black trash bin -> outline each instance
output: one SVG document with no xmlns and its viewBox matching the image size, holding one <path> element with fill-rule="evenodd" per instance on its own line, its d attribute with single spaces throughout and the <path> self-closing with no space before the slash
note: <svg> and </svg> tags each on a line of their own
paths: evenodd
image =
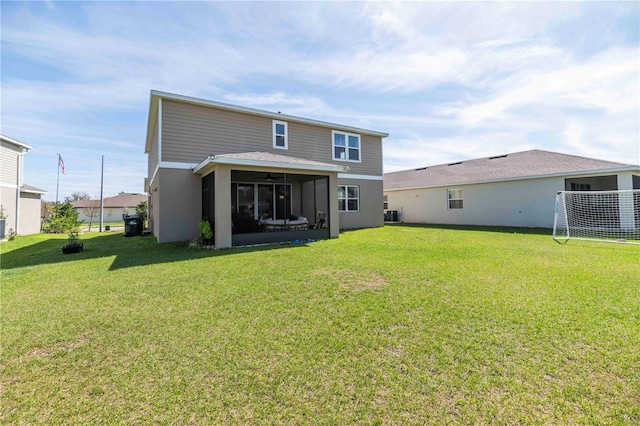
<svg viewBox="0 0 640 426">
<path fill-rule="evenodd" d="M 125 226 L 124 235 L 125 237 L 138 236 L 142 236 L 143 226 L 143 220 L 142 216 L 138 215 L 125 215 L 124 218 L 124 228 Z"/>
<path fill-rule="evenodd" d="M 392 222 L 397 222 L 398 220 L 398 212 L 396 211 L 388 210 L 386 213 L 385 217 L 385 221 Z"/>
</svg>

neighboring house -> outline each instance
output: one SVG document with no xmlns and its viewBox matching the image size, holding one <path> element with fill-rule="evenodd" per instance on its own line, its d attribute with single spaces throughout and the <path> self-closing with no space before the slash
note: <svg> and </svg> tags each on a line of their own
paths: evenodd
<svg viewBox="0 0 640 426">
<path fill-rule="evenodd" d="M 148 156 L 149 226 L 159 242 L 187 240 L 196 238 L 198 221 L 207 220 L 213 226 L 215 247 L 220 248 L 255 243 L 338 237 L 340 229 L 382 226 L 382 139 L 389 135 L 380 132 L 161 92 L 151 91 L 145 152 Z"/>
<path fill-rule="evenodd" d="M 0 134 L 0 202 L 6 215 L 5 228 L 5 234 L 11 229 L 20 235 L 39 233 L 41 228 L 41 196 L 48 192 L 23 183 L 24 167 L 24 155 L 30 150 L 31 146 Z"/>
<path fill-rule="evenodd" d="M 103 198 L 103 222 L 117 222 L 123 220 L 123 215 L 135 214 L 135 209 L 138 204 L 147 200 L 147 195 L 143 194 L 129 193 L 121 193 L 115 196 Z M 88 223 L 93 222 L 93 223 L 100 222 L 100 200 L 77 200 L 71 202 L 72 207 L 79 212 L 78 220 Z M 93 219 L 90 218 L 93 213 Z"/>
<path fill-rule="evenodd" d="M 398 212 L 398 220 L 408 223 L 419 223 L 552 228 L 554 217 L 555 196 L 559 190 L 589 190 L 594 191 L 640 189 L 640 166 L 600 160 L 540 150 L 520 152 L 384 174 L 385 209 Z"/>
</svg>

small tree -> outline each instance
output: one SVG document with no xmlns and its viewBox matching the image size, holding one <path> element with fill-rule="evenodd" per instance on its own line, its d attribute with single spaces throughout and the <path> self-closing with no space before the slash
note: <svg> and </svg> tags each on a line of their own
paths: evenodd
<svg viewBox="0 0 640 426">
<path fill-rule="evenodd" d="M 141 201 L 135 208 L 136 214 L 141 216 L 143 220 L 143 223 L 145 228 L 147 227 L 148 209 L 148 205 L 147 201 Z"/>
<path fill-rule="evenodd" d="M 81 191 L 76 191 L 78 192 L 73 192 L 70 197 L 65 197 L 65 201 L 91 200 L 91 195 L 85 192 Z"/>
<path fill-rule="evenodd" d="M 74 210 L 69 201 L 65 201 L 65 203 L 55 205 L 54 214 L 48 218 L 43 223 L 43 232 L 54 233 L 65 233 L 72 229 L 80 226 L 81 222 L 78 221 L 78 212 Z"/>
<path fill-rule="evenodd" d="M 43 220 L 53 215 L 55 211 L 55 203 L 53 202 L 47 201 L 43 201 L 41 204 L 41 217 Z"/>
<path fill-rule="evenodd" d="M 89 216 L 89 231 L 91 231 L 91 228 L 94 218 L 98 217 L 100 213 L 100 207 L 99 200 L 89 200 L 89 202 L 86 207 L 83 208 L 85 213 L 88 218 Z"/>
</svg>

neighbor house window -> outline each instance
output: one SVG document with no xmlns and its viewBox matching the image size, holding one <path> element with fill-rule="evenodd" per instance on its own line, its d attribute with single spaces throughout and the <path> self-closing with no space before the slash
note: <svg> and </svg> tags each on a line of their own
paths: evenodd
<svg viewBox="0 0 640 426">
<path fill-rule="evenodd" d="M 333 159 L 336 160 L 360 162 L 361 155 L 360 154 L 360 135 L 336 131 L 332 131 L 333 141 Z"/>
<path fill-rule="evenodd" d="M 572 182 L 571 185 L 571 191 L 590 191 L 591 189 L 591 184 L 579 183 Z"/>
<path fill-rule="evenodd" d="M 463 209 L 463 189 L 448 189 L 448 205 L 449 209 Z"/>
<path fill-rule="evenodd" d="M 273 123 L 273 147 L 279 149 L 288 149 L 288 129 L 287 122 L 278 121 L 274 120 Z"/>
<path fill-rule="evenodd" d="M 359 211 L 359 186 L 340 185 L 338 188 L 338 203 L 339 211 Z"/>
</svg>

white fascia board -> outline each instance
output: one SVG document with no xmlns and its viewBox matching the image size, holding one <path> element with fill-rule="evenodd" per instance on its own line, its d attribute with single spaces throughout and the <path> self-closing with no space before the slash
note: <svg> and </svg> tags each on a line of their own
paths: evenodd
<svg viewBox="0 0 640 426">
<path fill-rule="evenodd" d="M 160 168 L 173 169 L 190 170 L 197 166 L 192 163 L 174 162 L 170 162 L 162 161 L 158 163 L 157 169 Z"/>
<path fill-rule="evenodd" d="M 17 146 L 22 148 L 28 150 L 32 149 L 32 147 L 28 145 L 11 138 L 4 135 L 0 135 L 0 140 L 1 140 L 5 142 L 10 143 Z"/>
<path fill-rule="evenodd" d="M 22 193 L 40 194 L 41 195 L 46 194 L 49 192 L 42 190 L 33 190 L 22 188 L 20 190 L 21 194 Z"/>
<path fill-rule="evenodd" d="M 337 166 L 329 165 L 325 166 L 319 165 L 311 165 L 291 163 L 281 162 L 272 162 L 264 161 L 229 158 L 216 158 L 215 156 L 211 156 L 193 168 L 193 172 L 197 174 L 210 164 L 222 164 L 260 167 L 264 167 L 276 169 L 286 169 L 305 170 L 331 172 L 339 173 L 347 171 L 349 167 L 343 166 Z"/>
<path fill-rule="evenodd" d="M 640 171 L 640 169 L 636 166 L 629 166 L 629 167 L 606 169 L 602 169 L 587 171 L 583 171 L 551 174 L 528 176 L 487 180 L 460 182 L 453 182 L 434 185 L 430 185 L 389 189 L 384 189 L 385 192 L 410 190 L 447 187 L 469 185 L 492 183 L 514 181 L 539 179 L 559 177 L 569 178 L 572 177 L 585 177 L 607 175 L 613 173 L 631 171 Z"/>
<path fill-rule="evenodd" d="M 369 135 L 383 138 L 388 137 L 388 133 L 381 132 L 332 123 L 328 122 L 266 111 L 257 109 L 229 104 L 192 97 L 153 90 L 151 90 L 151 96 L 161 98 L 213 107 L 226 110 L 267 117 L 277 120 L 295 122 L 313 125 L 332 129 L 348 131 L 356 133 Z"/>
<path fill-rule="evenodd" d="M 346 179 L 367 180 L 383 181 L 383 176 L 367 175 L 351 174 L 343 173 L 339 173 L 338 176 L 339 179 Z"/>
<path fill-rule="evenodd" d="M 149 106 L 149 110 L 147 122 L 147 132 L 145 146 L 145 153 L 149 154 L 151 147 L 151 140 L 153 136 L 153 129 L 155 125 L 156 121 L 158 117 L 158 102 L 159 98 L 154 96 L 152 91 L 150 97 Z"/>
<path fill-rule="evenodd" d="M 149 187 L 151 186 L 155 179 L 160 168 L 168 169 L 191 170 L 197 166 L 192 163 L 172 162 L 159 162 L 156 166 L 154 171 L 152 175 L 148 180 Z"/>
</svg>

